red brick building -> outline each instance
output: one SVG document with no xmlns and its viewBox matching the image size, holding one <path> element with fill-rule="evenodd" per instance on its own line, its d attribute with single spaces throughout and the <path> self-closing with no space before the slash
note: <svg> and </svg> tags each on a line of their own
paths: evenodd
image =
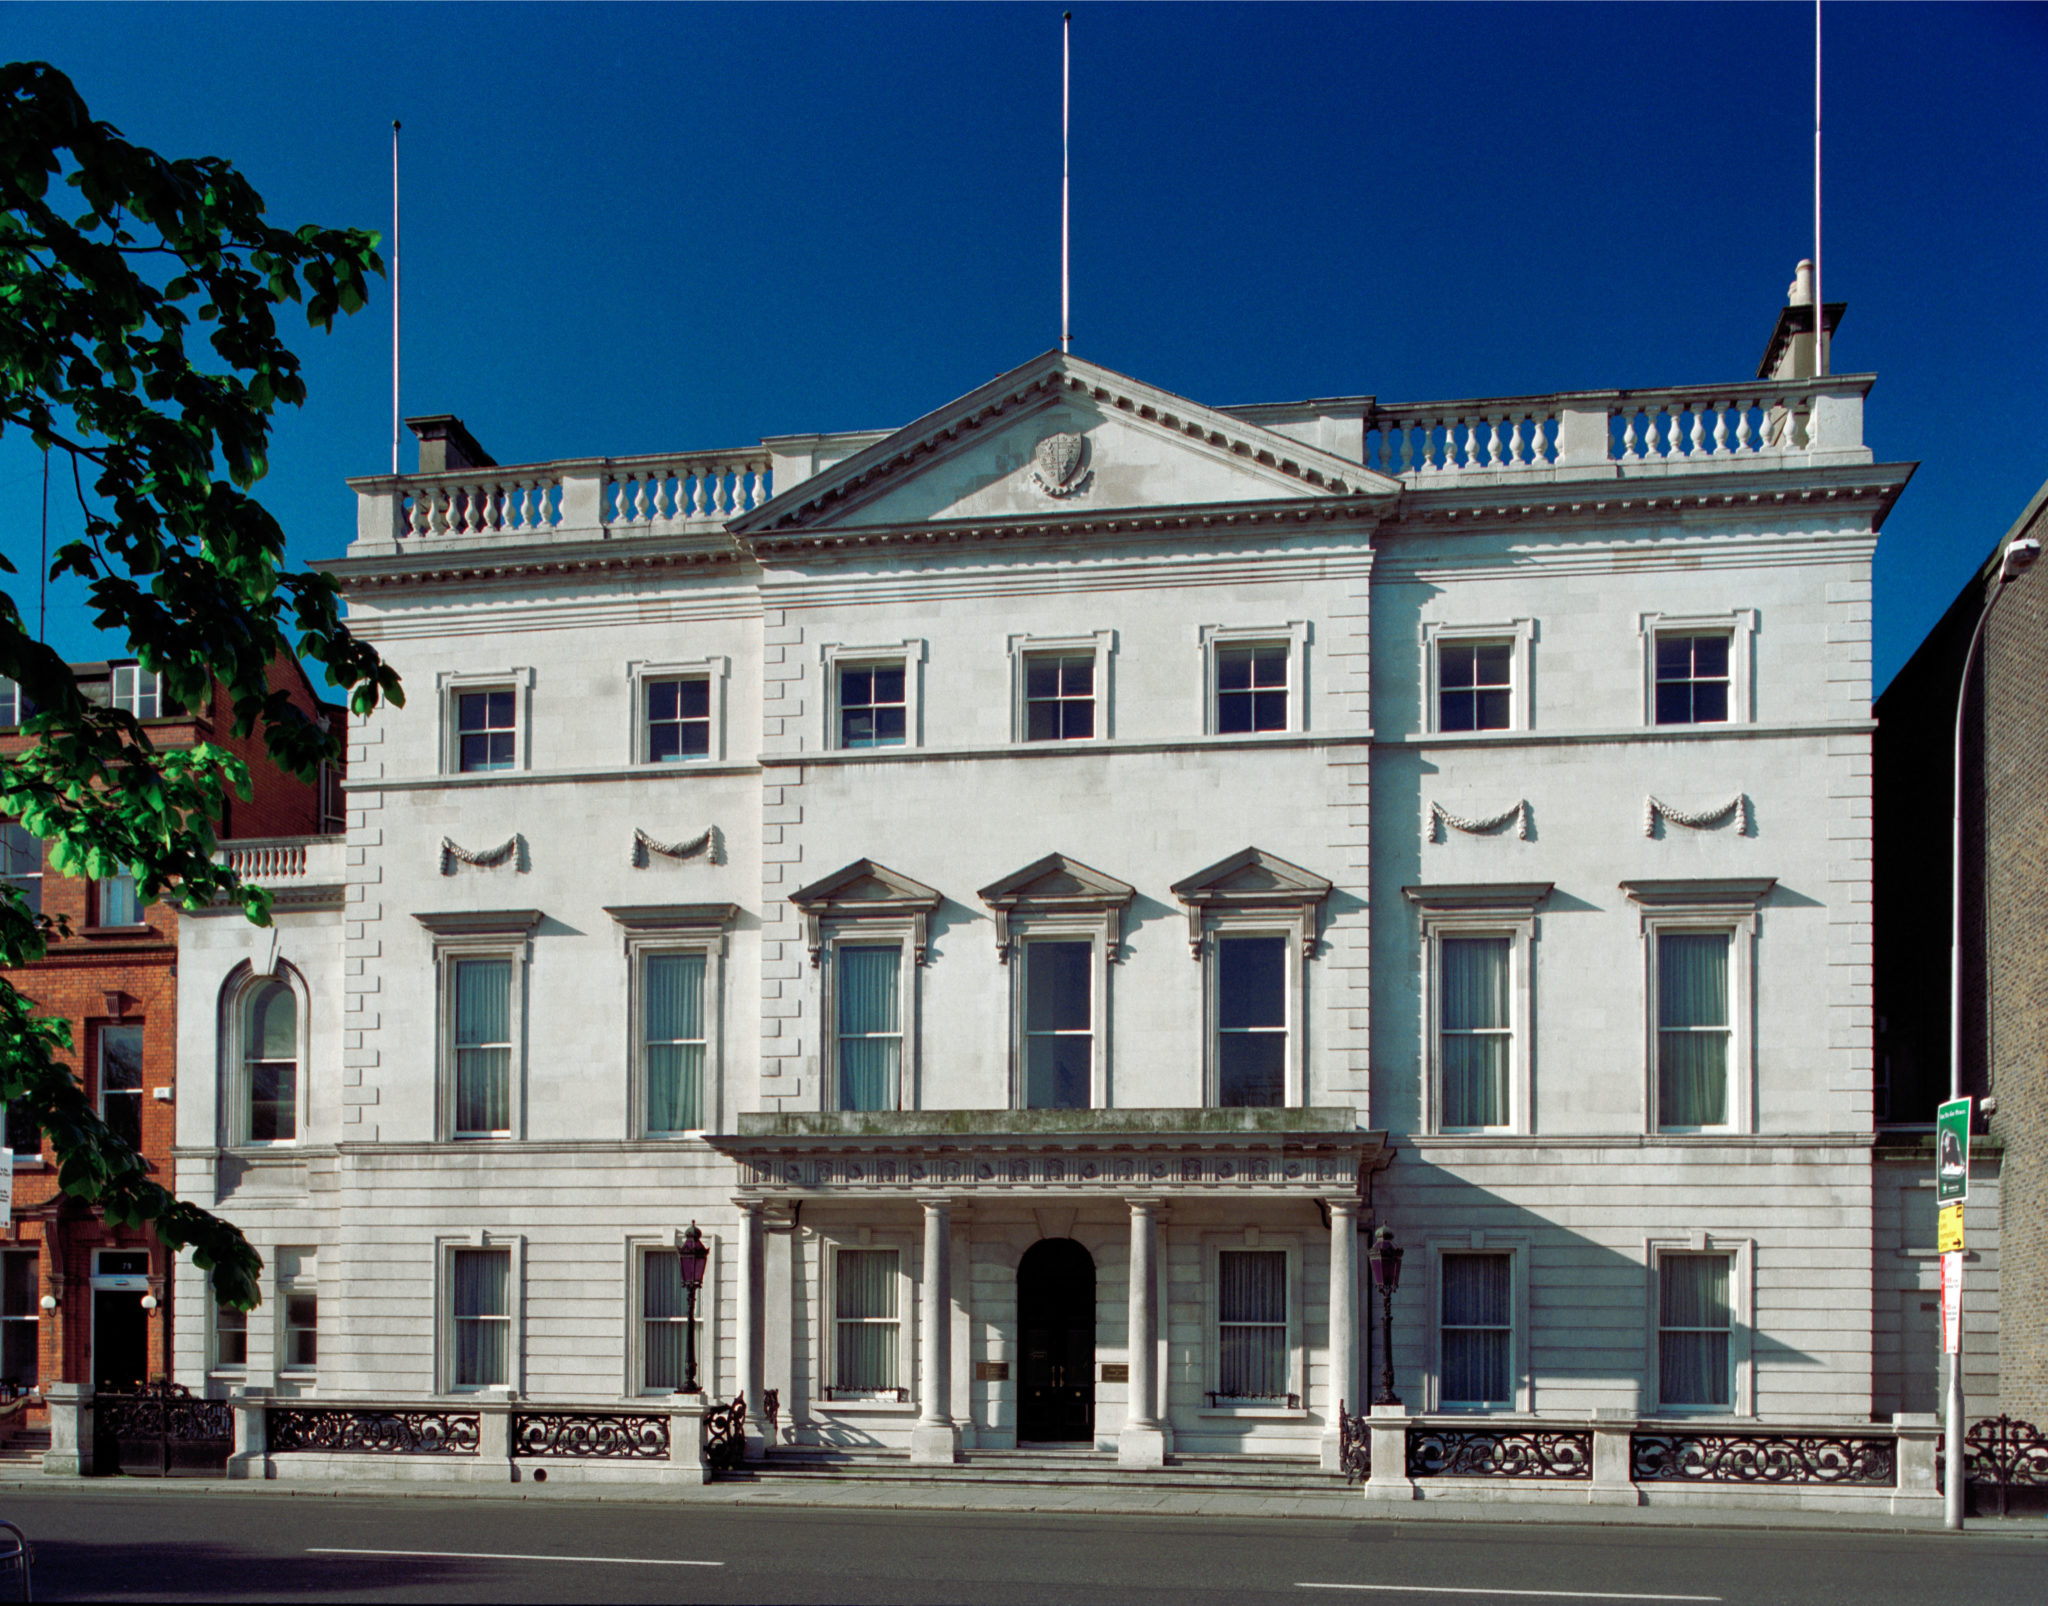
<svg viewBox="0 0 2048 1606">
<path fill-rule="evenodd" d="M 169 1181 L 174 1127 L 178 915 L 172 907 L 140 903 L 131 877 L 94 881 L 55 872 L 43 844 L 16 823 L 0 823 L 0 877 L 23 890 L 36 908 L 69 921 L 70 935 L 53 942 L 45 959 L 10 972 L 9 980 L 48 1014 L 68 1020 L 73 1040 L 71 1064 L 106 1121 L 133 1141 L 154 1172 Z M 0 1244 L 0 1380 L 16 1390 L 57 1380 L 111 1386 L 169 1374 L 172 1317 L 169 1255 L 151 1230 L 109 1226 L 95 1209 L 61 1193 L 42 1135 L 12 1122 L 13 1217 Z M 268 763 L 260 735 L 234 736 L 228 697 L 216 686 L 210 706 L 191 712 L 168 706 L 154 676 L 130 661 L 73 665 L 84 694 L 136 713 L 160 748 L 211 741 L 244 759 L 252 772 L 252 798 L 232 801 L 218 833 L 224 838 L 304 835 L 340 827 L 339 794 L 331 776 L 308 785 Z M 270 683 L 310 713 L 339 721 L 341 710 L 320 700 L 295 659 L 273 664 Z M 34 741 L 18 729 L 27 713 L 13 684 L 0 679 L 0 754 L 18 753 Z"/>
</svg>

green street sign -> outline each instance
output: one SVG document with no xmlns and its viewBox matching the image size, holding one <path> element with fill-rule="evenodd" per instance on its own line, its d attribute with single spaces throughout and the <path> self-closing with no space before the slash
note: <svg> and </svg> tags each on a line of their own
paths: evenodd
<svg viewBox="0 0 2048 1606">
<path fill-rule="evenodd" d="M 1968 1097 L 1943 1103 L 1939 1106 L 1936 1127 L 1936 1195 L 1938 1204 L 1964 1200 L 1968 1193 L 1969 1171 L 1969 1147 L 1972 1101 Z"/>
</svg>

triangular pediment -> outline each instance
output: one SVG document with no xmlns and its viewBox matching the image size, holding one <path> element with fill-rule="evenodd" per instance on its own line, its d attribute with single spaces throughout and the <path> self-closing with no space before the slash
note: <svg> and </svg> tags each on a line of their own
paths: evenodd
<svg viewBox="0 0 2048 1606">
<path fill-rule="evenodd" d="M 1029 521 L 1064 524 L 1144 510 L 1245 509 L 1241 523 L 1257 525 L 1257 509 L 1270 514 L 1335 501 L 1347 517 L 1370 516 L 1399 499 L 1400 484 L 1344 458 L 1071 356 L 1052 351 L 772 498 L 731 525 L 733 533 L 760 545 L 877 531 Z"/>
<path fill-rule="evenodd" d="M 1184 902 L 1231 902 L 1319 900 L 1328 894 L 1333 884 L 1324 877 L 1255 847 L 1249 847 L 1172 886 L 1171 891 Z"/>
<path fill-rule="evenodd" d="M 1075 906 L 1128 903 L 1135 895 L 1135 888 L 1056 851 L 981 889 L 976 896 L 993 907 L 1016 907 L 1034 904 L 1053 904 Z"/>
<path fill-rule="evenodd" d="M 937 908 L 943 894 L 911 878 L 864 858 L 789 895 L 790 901 L 802 909 L 837 909 L 852 905 L 876 905 L 923 906 L 928 910 Z"/>
</svg>

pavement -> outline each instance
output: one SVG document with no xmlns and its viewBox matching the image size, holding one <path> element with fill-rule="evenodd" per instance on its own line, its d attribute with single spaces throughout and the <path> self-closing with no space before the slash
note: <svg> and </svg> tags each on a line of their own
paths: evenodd
<svg viewBox="0 0 2048 1606">
<path fill-rule="evenodd" d="M 1607 1527 L 1763 1529 L 1850 1533 L 1941 1533 L 1942 1518 L 1877 1510 L 1840 1512 L 1771 1504 L 1768 1491 L 1758 1491 L 1753 1503 L 1734 1507 L 1672 1503 L 1628 1507 L 1555 1500 L 1506 1502 L 1453 1500 L 1367 1501 L 1357 1489 L 1290 1492 L 1169 1489 L 1092 1484 L 1034 1484 L 805 1478 L 772 1483 L 720 1482 L 699 1486 L 615 1482 L 495 1483 L 386 1479 L 229 1481 L 220 1479 L 82 1478 L 32 1474 L 0 1477 L 0 1506 L 15 1492 L 120 1499 L 232 1497 L 289 1500 L 412 1500 L 677 1507 L 1047 1514 L 1227 1519 L 1309 1519 L 1347 1522 L 1529 1524 Z M 1970 1517 L 1967 1531 L 2048 1543 L 2048 1516 Z"/>
</svg>

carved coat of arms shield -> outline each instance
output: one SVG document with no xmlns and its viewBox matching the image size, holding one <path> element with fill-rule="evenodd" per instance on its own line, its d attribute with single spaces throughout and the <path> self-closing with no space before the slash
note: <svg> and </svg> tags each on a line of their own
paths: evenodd
<svg viewBox="0 0 2048 1606">
<path fill-rule="evenodd" d="M 1077 478 L 1083 462 L 1085 445 L 1084 438 L 1080 433 L 1061 432 L 1050 434 L 1037 442 L 1034 453 L 1033 479 L 1046 494 L 1057 497 L 1069 496 L 1078 490 L 1083 482 Z"/>
</svg>

